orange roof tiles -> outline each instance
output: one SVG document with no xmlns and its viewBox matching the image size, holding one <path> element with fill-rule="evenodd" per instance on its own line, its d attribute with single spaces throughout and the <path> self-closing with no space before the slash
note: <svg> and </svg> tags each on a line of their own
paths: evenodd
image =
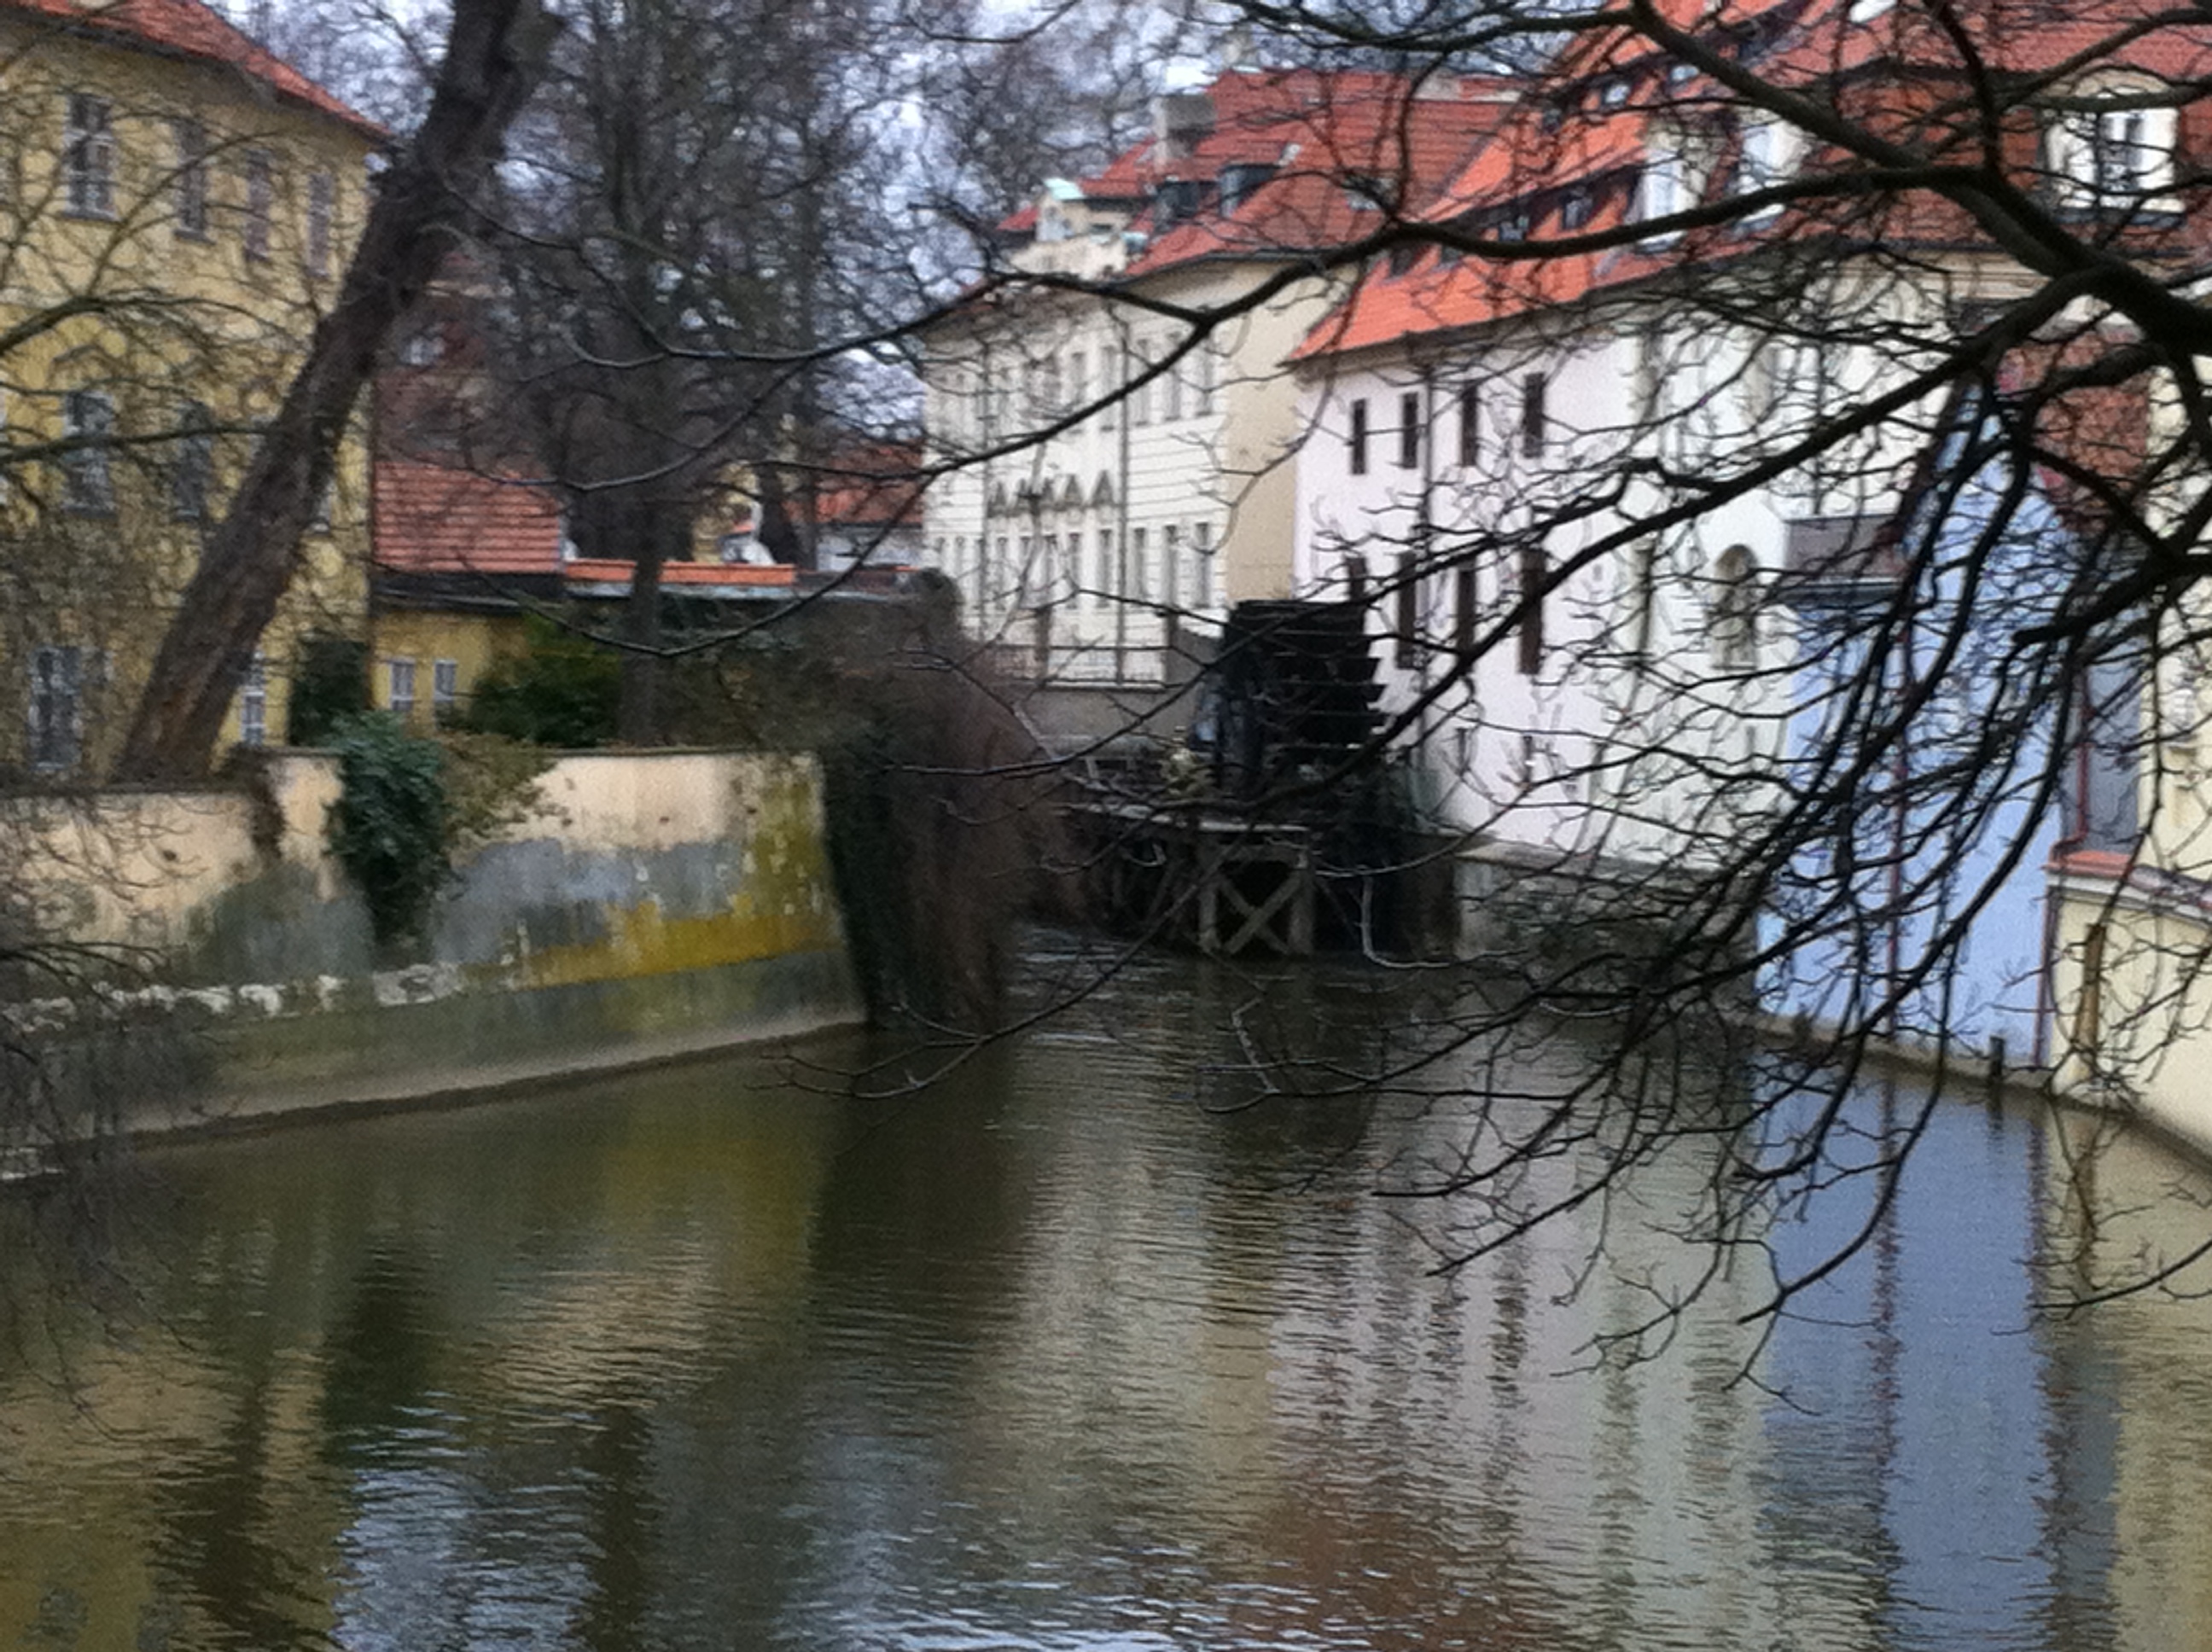
<svg viewBox="0 0 2212 1652">
<path fill-rule="evenodd" d="M 0 0 L 0 13 L 44 18 L 58 27 L 126 46 L 226 66 L 250 76 L 284 98 L 348 125 L 368 138 L 382 140 L 386 131 L 265 48 L 200 0 L 106 0 L 106 3 L 79 3 L 77 0 Z"/>
<path fill-rule="evenodd" d="M 826 468 L 817 481 L 814 513 L 818 524 L 858 527 L 919 525 L 922 519 L 920 471 L 923 458 L 917 446 L 888 442 L 847 455 Z"/>
<path fill-rule="evenodd" d="M 559 501 L 544 487 L 420 461 L 383 459 L 374 465 L 374 559 L 380 567 L 394 572 L 517 574 L 551 574 L 562 568 Z"/>
<path fill-rule="evenodd" d="M 1681 140 L 1654 134 L 1702 125 L 1720 147 L 1712 173 L 1723 180 L 1733 171 L 1732 134 L 1740 118 L 1735 94 L 1695 74 L 1664 72 L 1675 61 L 1640 34 L 1618 30 L 1585 35 L 1569 48 L 1434 198 L 1409 216 L 1438 226 L 1463 223 L 1485 239 L 1501 240 L 1498 226 L 1507 212 L 1555 204 L 1567 185 L 1614 184 L 1577 233 L 1553 226 L 1522 254 L 1424 255 L 1410 269 L 1372 270 L 1293 354 L 1297 361 L 1377 347 L 1409 337 L 1470 327 L 1544 307 L 1568 303 L 1691 264 L 1742 255 L 1760 244 L 1824 228 L 1817 207 L 1697 232 L 1655 251 L 1629 242 L 1600 252 L 1548 253 L 1545 241 L 1621 228 L 1632 208 L 1632 179 L 1651 155 Z M 1748 64 L 1762 80 L 1843 109 L 1868 129 L 1935 155 L 1980 161 L 1982 134 L 1965 92 L 1968 72 L 1955 44 L 1920 7 L 1901 3 L 1862 21 L 1846 0 L 1662 0 L 1668 22 Z M 2212 79 L 2212 23 L 2172 22 L 2135 38 L 2130 29 L 2152 17 L 2173 18 L 2160 0 L 1961 0 L 1961 11 L 1990 75 L 2033 93 L 2051 73 L 2142 72 L 2169 82 Z M 1876 234 L 1954 240 L 1977 234 L 1960 210 L 1930 197 L 1884 207 Z M 2032 125 L 2006 134 L 2008 162 L 2031 170 L 2041 164 Z M 2212 106 L 2184 134 L 2184 148 L 2212 149 Z"/>
<path fill-rule="evenodd" d="M 1205 88 L 1212 124 L 1191 136 L 1185 152 L 1154 135 L 1077 185 L 1087 199 L 1146 202 L 1129 228 L 1150 238 L 1125 273 L 1140 276 L 1209 257 L 1281 257 L 1361 238 L 1374 218 L 1373 208 L 1346 189 L 1346 179 L 1370 179 L 1381 194 L 1409 203 L 1426 199 L 1481 137 L 1504 119 L 1514 90 L 1511 82 L 1443 77 L 1422 83 L 1380 71 L 1230 70 Z M 1226 213 L 1219 209 L 1218 187 L 1225 170 L 1240 167 L 1269 168 Z M 1157 190 L 1179 182 L 1212 191 L 1179 218 L 1164 219 Z M 1010 234 L 1033 229 L 1036 214 L 1027 207 L 1001 222 Z"/>
</svg>

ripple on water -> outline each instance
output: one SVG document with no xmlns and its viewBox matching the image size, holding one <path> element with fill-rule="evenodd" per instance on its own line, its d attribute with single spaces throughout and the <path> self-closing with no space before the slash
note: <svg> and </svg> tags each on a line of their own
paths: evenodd
<svg viewBox="0 0 2212 1652">
<path fill-rule="evenodd" d="M 1347 1099 L 1230 1108 L 1238 1047 L 1207 1020 L 1250 995 L 1225 974 L 1150 961 L 1068 1023 L 972 1061 L 929 1093 L 875 1102 L 779 1089 L 744 1063 L 621 1080 L 538 1102 L 242 1141 L 174 1156 L 175 1200 L 144 1242 L 188 1264 L 155 1273 L 135 1349 L 72 1330 L 73 1386 L 1 1376 L 0 1636 L 125 1646 L 154 1624 L 169 1646 L 908 1648 L 1243 1649 L 1756 1648 L 2164 1652 L 2199 1643 L 2212 1570 L 2191 1511 L 2212 1504 L 2212 1322 L 2201 1307 L 2141 1304 L 2022 1327 L 2023 1258 L 2041 1246 L 2033 1128 L 1940 1114 L 1893 1236 L 1758 1351 L 1753 1271 L 1722 1279 L 1664 1356 L 1628 1370 L 1592 1365 L 1592 1337 L 1645 1313 L 1685 1260 L 1665 1231 L 1698 1167 L 1662 1164 L 1626 1199 L 1442 1278 L 1434 1264 L 1461 1237 L 1452 1207 L 1372 1197 L 1378 1177 L 1455 1161 L 1472 1127 L 1465 1109 Z M 2105 1169 L 2116 1205 L 2157 1201 L 2174 1167 L 2116 1159 Z M 1301 1000 L 1322 1026 L 1334 987 Z"/>
</svg>

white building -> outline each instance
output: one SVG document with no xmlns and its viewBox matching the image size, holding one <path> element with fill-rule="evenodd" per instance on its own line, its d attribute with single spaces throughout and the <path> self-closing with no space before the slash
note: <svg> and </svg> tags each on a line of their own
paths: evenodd
<svg viewBox="0 0 2212 1652">
<path fill-rule="evenodd" d="M 1495 84 L 1355 73 L 1233 70 L 1204 90 L 1160 99 L 1153 135 L 1092 178 L 1053 183 L 1002 228 L 1007 265 L 931 332 L 926 414 L 933 462 L 957 464 L 927 496 L 927 556 L 963 592 L 970 626 L 1047 693 L 1039 720 L 1060 733 L 1107 734 L 1149 707 L 1205 657 L 1227 604 L 1287 594 L 1291 579 L 1292 478 L 1287 459 L 1301 433 L 1286 355 L 1346 290 L 1316 251 L 1353 244 L 1388 222 L 1390 209 L 1425 198 L 1505 110 Z"/>
<path fill-rule="evenodd" d="M 1757 853 L 1787 828 L 1811 732 L 1849 713 L 1850 740 L 1866 739 L 1879 710 L 1807 699 L 1845 692 L 1810 664 L 1794 593 L 1843 586 L 1895 608 L 1901 626 L 1956 624 L 1957 586 L 1893 554 L 1890 542 L 1917 509 L 1946 426 L 1947 350 L 2043 285 L 1954 206 L 1928 191 L 1781 198 L 1793 180 L 1856 165 L 1633 36 L 1587 35 L 1566 53 L 1423 214 L 1447 246 L 1400 250 L 1313 331 L 1297 354 L 1306 440 L 1297 462 L 1297 590 L 1304 597 L 1363 600 L 1428 819 L 1458 845 L 1463 893 L 1480 899 L 1520 867 L 1601 872 L 1599 892 L 1682 872 L 1739 872 L 1749 892 L 1776 873 Z M 1677 9 L 1780 86 L 1802 77 L 1870 128 L 1938 157 L 1980 137 L 1945 123 L 1960 72 L 1939 73 L 1947 44 L 1917 9 L 1753 3 L 1716 22 Z M 2133 87 L 2132 58 L 2021 107 L 2002 155 L 2032 197 L 2080 216 L 2112 200 L 2147 223 L 2172 221 L 2177 137 L 2172 118 L 2114 147 L 2079 99 Z M 2000 41 L 2023 72 L 2062 62 L 2072 36 L 2031 32 Z M 1999 359 L 2000 373 L 2036 374 L 2035 345 Z M 2070 319 L 2077 342 L 2096 332 L 2093 316 Z"/>
</svg>

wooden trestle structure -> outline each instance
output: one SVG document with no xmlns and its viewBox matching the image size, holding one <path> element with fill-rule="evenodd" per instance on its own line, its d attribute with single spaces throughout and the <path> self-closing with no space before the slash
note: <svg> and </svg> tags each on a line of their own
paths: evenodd
<svg viewBox="0 0 2212 1652">
<path fill-rule="evenodd" d="M 1307 957 L 1326 940 L 1332 900 L 1355 888 L 1364 912 L 1372 902 L 1378 864 L 1375 805 L 1381 762 L 1375 746 L 1376 692 L 1363 607 L 1350 603 L 1257 602 L 1239 604 L 1229 617 L 1215 660 L 1206 670 L 1192 742 L 1177 774 L 1097 787 L 1072 806 L 1073 823 L 1088 851 L 1094 911 L 1122 932 L 1226 957 L 1260 952 Z"/>
<path fill-rule="evenodd" d="M 1117 927 L 1164 942 L 1191 946 L 1210 957 L 1233 957 L 1263 949 L 1279 957 L 1306 957 L 1316 951 L 1316 875 L 1315 834 L 1304 825 L 1261 823 L 1192 805 L 1098 803 L 1081 805 L 1075 811 L 1090 843 L 1105 913 Z"/>
</svg>

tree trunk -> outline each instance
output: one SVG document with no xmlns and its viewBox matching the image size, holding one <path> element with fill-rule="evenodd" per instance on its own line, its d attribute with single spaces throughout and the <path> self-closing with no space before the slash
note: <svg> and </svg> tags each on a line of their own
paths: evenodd
<svg viewBox="0 0 2212 1652">
<path fill-rule="evenodd" d="M 671 553 L 680 555 L 679 525 L 689 530 L 682 512 L 666 501 L 655 501 L 635 512 L 634 571 L 621 624 L 624 646 L 620 669 L 617 737 L 625 745 L 652 746 L 663 739 L 660 689 L 665 666 L 662 655 L 661 571 Z"/>
<path fill-rule="evenodd" d="M 428 114 L 408 147 L 384 177 L 336 305 L 315 328 L 304 361 L 258 448 L 229 510 L 211 536 L 160 646 L 116 767 L 118 779 L 148 782 L 191 780 L 205 774 L 229 702 L 298 566 L 300 538 L 334 469 L 336 450 L 388 331 L 426 289 L 498 151 L 502 135 L 540 77 L 559 25 L 533 0 L 458 0 Z"/>
</svg>

